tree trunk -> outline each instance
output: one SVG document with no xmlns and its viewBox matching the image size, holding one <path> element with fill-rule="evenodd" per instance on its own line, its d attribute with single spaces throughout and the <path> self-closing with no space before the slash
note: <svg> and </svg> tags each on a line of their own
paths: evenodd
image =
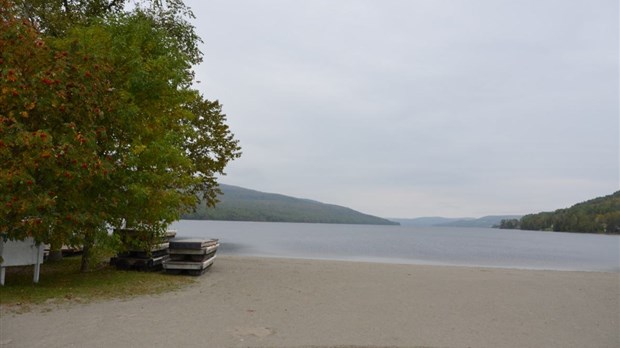
<svg viewBox="0 0 620 348">
<path fill-rule="evenodd" d="M 56 242 L 52 241 L 50 244 L 50 251 L 48 256 L 47 261 L 51 262 L 58 261 L 62 260 L 63 257 L 62 252 L 62 242 Z"/>
<path fill-rule="evenodd" d="M 89 235 L 84 238 L 84 242 L 82 252 L 81 265 L 80 270 L 82 273 L 90 271 L 91 252 L 94 242 L 94 237 Z M 90 230 L 89 232 L 85 232 L 88 233 L 92 233 Z"/>
<path fill-rule="evenodd" d="M 90 246 L 85 244 L 83 247 L 80 270 L 83 274 L 84 273 L 89 271 L 90 257 Z"/>
</svg>

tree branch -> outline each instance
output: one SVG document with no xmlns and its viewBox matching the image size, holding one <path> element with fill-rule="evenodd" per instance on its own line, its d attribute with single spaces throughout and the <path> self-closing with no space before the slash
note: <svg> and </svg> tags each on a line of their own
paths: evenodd
<svg viewBox="0 0 620 348">
<path fill-rule="evenodd" d="M 116 7 L 119 2 L 118 0 L 112 0 L 106 7 L 106 12 L 110 11 L 114 7 Z"/>
<path fill-rule="evenodd" d="M 65 9 L 65 12 L 68 14 L 72 13 L 71 12 L 70 7 L 68 1 L 69 0 L 63 0 L 63 5 Z"/>
</svg>

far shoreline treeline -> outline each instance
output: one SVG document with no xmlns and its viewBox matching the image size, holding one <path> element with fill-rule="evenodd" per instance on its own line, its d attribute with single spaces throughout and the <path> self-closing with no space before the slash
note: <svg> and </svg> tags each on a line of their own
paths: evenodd
<svg viewBox="0 0 620 348">
<path fill-rule="evenodd" d="M 378 217 L 362 213 L 346 207 L 272 193 L 267 193 L 230 185 L 219 184 L 222 194 L 217 196 L 219 203 L 212 207 L 207 207 L 203 204 L 199 205 L 195 211 L 183 215 L 181 219 L 196 220 L 241 221 L 270 222 L 290 222 L 313 223 L 388 225 L 399 225 L 399 223 Z"/>
<path fill-rule="evenodd" d="M 543 231 L 566 232 L 596 233 L 601 234 L 620 234 L 620 190 L 612 194 L 576 204 L 569 208 L 559 209 L 552 212 L 542 212 L 534 214 L 528 214 L 519 219 L 503 219 L 498 227 L 504 229 L 538 230 Z"/>
</svg>

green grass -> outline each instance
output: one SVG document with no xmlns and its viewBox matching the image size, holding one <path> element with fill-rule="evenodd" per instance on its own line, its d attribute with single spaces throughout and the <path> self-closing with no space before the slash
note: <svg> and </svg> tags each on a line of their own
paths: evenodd
<svg viewBox="0 0 620 348">
<path fill-rule="evenodd" d="M 5 286 L 0 286 L 0 305 L 6 309 L 16 312 L 29 311 L 33 305 L 41 305 L 60 304 L 64 302 L 78 303 L 118 298 L 126 298 L 143 295 L 150 295 L 175 290 L 193 283 L 194 279 L 189 277 L 168 275 L 156 272 L 121 271 L 104 264 L 90 272 L 84 273 L 79 272 L 80 260 L 79 256 L 65 258 L 61 261 L 42 263 L 39 284 L 32 283 L 34 266 L 14 267 L 6 268 Z"/>
</svg>

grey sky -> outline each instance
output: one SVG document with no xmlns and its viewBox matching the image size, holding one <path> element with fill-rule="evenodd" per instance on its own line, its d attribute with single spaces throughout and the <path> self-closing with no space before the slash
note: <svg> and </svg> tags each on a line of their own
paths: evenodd
<svg viewBox="0 0 620 348">
<path fill-rule="evenodd" d="M 517 214 L 556 209 L 619 190 L 619 9 L 617 0 L 443 0 L 312 0 L 187 0 L 197 18 L 195 25 L 204 42 L 205 63 L 196 68 L 200 89 L 208 98 L 222 101 L 230 126 L 243 147 L 243 156 L 228 167 L 223 183 L 337 204 L 384 217 L 449 216 L 480 216 L 490 214 Z"/>
</svg>

